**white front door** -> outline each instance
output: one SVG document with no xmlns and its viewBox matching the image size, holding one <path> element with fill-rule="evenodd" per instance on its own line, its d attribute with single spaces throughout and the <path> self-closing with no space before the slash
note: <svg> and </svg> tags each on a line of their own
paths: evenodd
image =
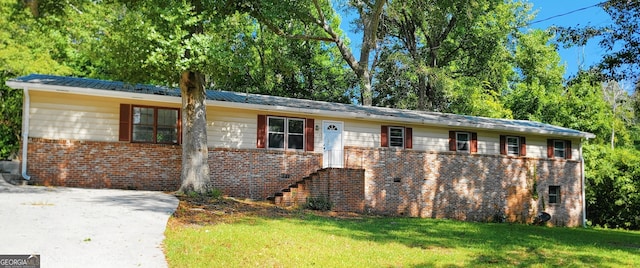
<svg viewBox="0 0 640 268">
<path fill-rule="evenodd" d="M 342 138 L 343 128 L 343 122 L 333 121 L 323 121 L 323 167 L 325 168 L 329 167 L 338 168 L 342 168 L 344 159 L 344 150 Z"/>
</svg>

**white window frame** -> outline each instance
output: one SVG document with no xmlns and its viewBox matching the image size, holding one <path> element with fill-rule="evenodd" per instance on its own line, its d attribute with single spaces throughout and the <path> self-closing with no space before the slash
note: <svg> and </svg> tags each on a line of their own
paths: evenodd
<svg viewBox="0 0 640 268">
<path fill-rule="evenodd" d="M 456 151 L 459 152 L 463 152 L 470 153 L 471 151 L 471 133 L 469 132 L 455 132 L 456 136 Z M 460 135 L 465 135 L 467 136 L 466 145 L 466 149 L 459 149 L 461 148 L 460 143 Z"/>
<path fill-rule="evenodd" d="M 405 128 L 403 127 L 397 127 L 389 126 L 388 129 L 388 143 L 389 147 L 402 148 L 406 147 L 405 146 Z M 401 132 L 401 137 L 396 136 L 392 136 L 392 130 L 400 130 Z M 400 139 L 400 145 L 394 145 L 393 141 L 392 140 L 394 139 Z"/>
<path fill-rule="evenodd" d="M 518 156 L 521 154 L 520 149 L 520 137 L 512 136 L 506 136 L 505 141 L 506 145 L 505 143 L 507 154 L 508 155 Z M 515 147 L 511 145 L 509 142 L 509 140 L 516 140 Z M 513 149 L 515 148 L 515 150 L 513 153 L 511 149 Z"/>
<path fill-rule="evenodd" d="M 305 134 L 306 120 L 301 118 L 292 118 L 273 116 L 267 116 L 267 140 L 266 145 L 268 149 L 281 150 L 290 150 L 303 151 L 306 145 L 305 142 L 306 136 Z M 272 132 L 269 127 L 271 119 L 280 119 L 284 120 L 284 132 Z M 302 136 L 302 148 L 296 149 L 298 148 L 289 148 L 289 135 Z M 269 134 L 283 134 L 283 147 L 271 147 L 270 139 L 271 135 Z M 302 121 L 302 133 L 289 133 L 289 121 Z"/>
<path fill-rule="evenodd" d="M 558 158 L 565 159 L 567 155 L 566 152 L 566 141 L 564 140 L 553 140 L 553 145 L 554 155 L 553 153 L 554 158 Z M 561 145 L 562 148 L 561 148 L 557 145 Z"/>
</svg>

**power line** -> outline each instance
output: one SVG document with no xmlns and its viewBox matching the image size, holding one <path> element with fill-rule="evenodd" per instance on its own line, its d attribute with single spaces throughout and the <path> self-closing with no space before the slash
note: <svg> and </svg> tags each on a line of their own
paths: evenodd
<svg viewBox="0 0 640 268">
<path fill-rule="evenodd" d="M 550 20 L 555 18 L 564 16 L 577 12 L 591 8 L 595 7 L 600 6 L 610 1 L 608 0 L 609 1 L 604 1 L 593 5 L 581 8 L 564 13 L 556 15 L 546 18 L 534 21 L 531 22 L 526 25 L 528 26 L 538 23 Z"/>
</svg>

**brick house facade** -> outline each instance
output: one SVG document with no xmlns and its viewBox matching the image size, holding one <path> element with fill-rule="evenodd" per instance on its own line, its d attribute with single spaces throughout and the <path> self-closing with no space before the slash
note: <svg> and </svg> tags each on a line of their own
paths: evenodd
<svg viewBox="0 0 640 268">
<path fill-rule="evenodd" d="M 326 197 L 334 203 L 334 210 L 417 217 L 449 218 L 472 221 L 492 221 L 501 219 L 511 222 L 530 222 L 542 211 L 552 214 L 552 224 L 571 226 L 581 225 L 584 217 L 583 170 L 580 142 L 592 134 L 535 122 L 475 117 L 368 107 L 210 90 L 207 94 L 209 154 L 211 185 L 227 195 L 243 198 L 262 199 L 272 198 L 282 204 L 300 203 L 307 197 Z M 23 174 L 36 184 L 94 188 L 110 188 L 173 191 L 179 187 L 181 152 L 179 123 L 170 124 L 179 117 L 179 90 L 143 85 L 127 85 L 117 82 L 53 76 L 31 75 L 6 82 L 11 87 L 25 89 L 25 132 L 28 137 L 23 147 Z M 145 125 L 145 118 L 151 118 L 152 122 Z M 153 132 L 155 136 L 142 135 Z"/>
</svg>

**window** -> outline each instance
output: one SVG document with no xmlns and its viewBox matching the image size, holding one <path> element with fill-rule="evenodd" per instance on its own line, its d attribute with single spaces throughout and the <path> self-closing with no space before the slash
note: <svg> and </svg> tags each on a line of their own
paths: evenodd
<svg viewBox="0 0 640 268">
<path fill-rule="evenodd" d="M 153 107 L 137 106 L 133 106 L 132 115 L 132 142 L 160 143 L 177 144 L 179 132 L 178 127 L 179 114 L 178 109 L 168 108 Z"/>
<path fill-rule="evenodd" d="M 469 152 L 470 147 L 469 145 L 470 137 L 469 133 L 465 132 L 457 132 L 456 135 L 456 141 L 457 141 L 456 145 L 457 151 L 465 152 Z"/>
<path fill-rule="evenodd" d="M 267 143 L 269 148 L 284 149 L 291 149 L 300 150 L 304 149 L 305 119 L 300 119 L 277 117 L 268 117 L 268 139 Z"/>
<path fill-rule="evenodd" d="M 555 204 L 560 203 L 560 186 L 549 186 L 549 195 L 548 193 L 549 203 L 551 204 Z"/>
<path fill-rule="evenodd" d="M 180 117 L 180 113 L 178 108 L 155 107 L 149 106 L 143 106 L 127 104 L 120 104 L 119 137 L 119 141 L 146 143 L 178 144 L 181 142 Z"/>
<path fill-rule="evenodd" d="M 554 140 L 554 157 L 561 158 L 565 158 L 565 141 L 559 140 Z"/>
<path fill-rule="evenodd" d="M 513 136 L 508 136 L 500 135 L 500 154 L 504 155 L 515 156 L 526 156 L 526 141 L 525 137 Z"/>
<path fill-rule="evenodd" d="M 512 155 L 519 155 L 519 137 L 508 136 L 507 139 L 507 154 Z"/>
<path fill-rule="evenodd" d="M 289 149 L 310 151 L 314 151 L 314 132 L 315 120 L 311 118 L 302 119 L 298 118 L 290 118 L 274 116 L 257 115 L 257 139 L 256 144 L 257 148 Z"/>
<path fill-rule="evenodd" d="M 472 132 L 449 131 L 449 151 L 455 151 L 462 152 L 473 153 L 477 152 L 477 134 Z"/>
<path fill-rule="evenodd" d="M 404 133 L 405 129 L 401 127 L 389 127 L 389 146 L 392 147 L 404 147 Z"/>
<path fill-rule="evenodd" d="M 547 148 L 548 158 L 565 159 L 572 159 L 572 156 L 571 141 L 567 140 L 561 140 L 549 139 L 547 144 Z"/>
<path fill-rule="evenodd" d="M 412 128 L 408 127 L 388 126 L 383 125 L 381 128 L 381 147 L 390 147 L 403 148 L 412 149 Z"/>
</svg>

